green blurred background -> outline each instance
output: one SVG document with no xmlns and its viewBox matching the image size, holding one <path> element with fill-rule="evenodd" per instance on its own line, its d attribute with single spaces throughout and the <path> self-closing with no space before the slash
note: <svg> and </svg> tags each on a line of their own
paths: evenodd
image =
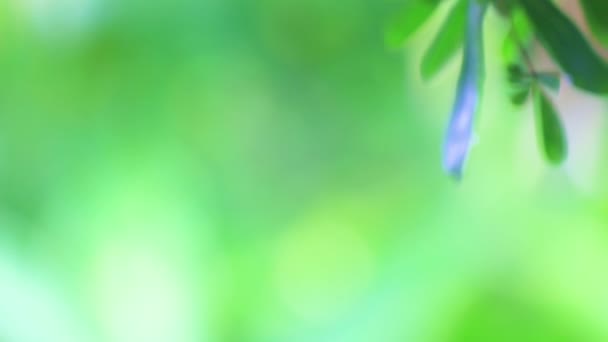
<svg viewBox="0 0 608 342">
<path fill-rule="evenodd" d="M 608 165 L 603 156 L 604 103 L 567 91 L 562 102 L 571 145 L 569 163 L 559 170 L 546 166 L 537 150 L 530 112 L 516 110 L 508 103 L 498 54 L 505 29 L 493 13 L 488 17 L 486 94 L 478 129 L 480 137 L 462 183 L 456 185 L 441 171 L 440 150 L 457 76 L 458 60 L 430 84 L 421 83 L 417 64 L 435 29 L 441 13 L 401 51 L 389 51 L 383 44 L 383 28 L 403 0 L 5 0 L 0 2 L 0 342 L 33 342 L 346 341 L 608 341 Z"/>
</svg>

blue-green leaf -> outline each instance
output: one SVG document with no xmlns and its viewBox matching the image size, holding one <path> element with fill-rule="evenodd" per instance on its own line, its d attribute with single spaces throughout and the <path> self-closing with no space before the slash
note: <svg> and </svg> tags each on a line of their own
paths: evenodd
<svg viewBox="0 0 608 342">
<path fill-rule="evenodd" d="M 536 79 L 537 79 L 539 83 L 553 91 L 557 92 L 560 88 L 560 74 L 555 72 L 540 72 L 536 73 Z"/>
<path fill-rule="evenodd" d="M 424 55 L 421 66 L 421 75 L 424 80 L 428 80 L 437 74 L 443 68 L 462 46 L 464 37 L 465 26 L 467 7 L 467 1 L 460 1 L 455 4 L 431 45 Z"/>
</svg>

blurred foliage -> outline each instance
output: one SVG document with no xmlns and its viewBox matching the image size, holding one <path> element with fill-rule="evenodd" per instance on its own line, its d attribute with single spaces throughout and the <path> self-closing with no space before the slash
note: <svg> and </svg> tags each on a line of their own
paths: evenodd
<svg viewBox="0 0 608 342">
<path fill-rule="evenodd" d="M 546 87 L 555 90 L 560 87 L 559 73 L 537 71 L 529 55 L 528 43 L 531 35 L 536 36 L 573 84 L 583 90 L 602 95 L 608 93 L 608 64 L 597 54 L 577 27 L 551 0 L 456 0 L 452 10 L 421 62 L 421 72 L 424 79 L 428 79 L 437 74 L 453 56 L 464 41 L 463 60 L 456 96 L 445 139 L 443 164 L 447 173 L 455 178 L 460 179 L 472 145 L 474 141 L 473 129 L 475 118 L 482 98 L 485 65 L 483 37 L 485 15 L 488 4 L 493 5 L 499 15 L 508 21 L 510 28 L 503 51 L 503 57 L 509 65 L 510 80 L 518 89 L 511 96 L 512 102 L 518 106 L 525 103 L 532 88 L 539 89 Z M 560 164 L 567 158 L 566 139 L 559 116 L 549 98 L 543 95 L 539 101 L 542 105 L 535 106 L 538 112 L 537 116 L 546 120 L 538 120 L 539 142 L 548 161 L 553 164 Z M 404 11 L 407 15 L 401 15 L 387 28 L 386 40 L 390 46 L 397 46 L 406 40 L 427 21 L 439 6 L 440 2 L 433 0 L 410 0 Z M 588 23 L 599 41 L 603 40 L 607 25 L 602 24 L 601 14 L 605 4 L 604 0 L 581 0 Z M 514 68 L 527 77 L 513 78 Z M 555 132 L 548 135 L 547 122 L 552 122 L 550 131 Z M 542 89 L 534 93 L 542 95 Z M 519 65 L 523 61 L 524 66 Z"/>
<path fill-rule="evenodd" d="M 466 183 L 455 185 L 439 169 L 440 137 L 458 73 L 447 61 L 437 83 L 423 84 L 416 66 L 440 18 L 433 13 L 402 51 L 387 50 L 383 40 L 387 21 L 405 4 L 400 0 L 287 1 L 283 0 L 80 0 L 0 1 L 0 276 L 0 340 L 9 342 L 258 341 L 605 341 L 608 337 L 607 284 L 608 243 L 605 168 L 603 135 L 585 128 L 602 126 L 605 105 L 577 100 L 581 116 L 571 119 L 572 160 L 560 169 L 546 167 L 533 148 L 532 115 L 516 110 L 503 95 L 511 86 L 502 80 L 501 46 L 507 30 L 496 16 L 489 16 L 487 72 L 488 88 L 481 110 L 484 141 L 477 146 Z M 441 2 L 439 12 L 451 9 Z"/>
</svg>

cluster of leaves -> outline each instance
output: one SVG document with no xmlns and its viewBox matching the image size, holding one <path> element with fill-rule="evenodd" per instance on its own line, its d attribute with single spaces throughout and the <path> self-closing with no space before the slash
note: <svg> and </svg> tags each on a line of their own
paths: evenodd
<svg viewBox="0 0 608 342">
<path fill-rule="evenodd" d="M 531 99 L 534 105 L 540 147 L 547 161 L 553 164 L 560 164 L 567 157 L 567 142 L 563 127 L 556 109 L 547 92 L 558 92 L 562 78 L 567 80 L 581 90 L 599 95 L 608 95 L 608 65 L 594 50 L 578 28 L 570 19 L 552 0 L 406 0 L 406 6 L 395 18 L 385 33 L 388 46 L 399 47 L 430 18 L 440 5 L 449 3 L 451 8 L 438 33 L 423 57 L 420 70 L 423 79 L 428 80 L 437 74 L 462 48 L 464 52 L 460 80 L 444 148 L 444 166 L 450 175 L 460 177 L 470 146 L 474 117 L 479 105 L 483 84 L 483 53 L 482 28 L 483 14 L 490 5 L 508 22 L 510 28 L 505 40 L 502 53 L 511 90 L 511 101 L 519 107 Z M 579 0 L 584 11 L 587 23 L 597 41 L 608 47 L 608 0 Z M 537 71 L 528 53 L 537 40 L 561 69 L 557 71 Z"/>
</svg>

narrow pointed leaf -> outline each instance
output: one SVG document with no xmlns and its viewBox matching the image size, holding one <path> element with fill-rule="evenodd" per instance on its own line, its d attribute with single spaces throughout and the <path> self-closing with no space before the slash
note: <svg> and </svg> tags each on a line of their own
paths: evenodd
<svg viewBox="0 0 608 342">
<path fill-rule="evenodd" d="M 608 46 L 608 22 L 607 18 L 608 12 L 608 0 L 580 0 L 583 9 L 585 14 L 586 20 L 594 35 L 604 46 Z"/>
<path fill-rule="evenodd" d="M 540 88 L 534 89 L 534 101 L 535 113 L 539 143 L 547 161 L 555 165 L 562 163 L 565 159 L 567 155 L 567 143 L 562 124 L 552 102 Z"/>
<path fill-rule="evenodd" d="M 398 48 L 402 46 L 406 40 L 426 22 L 434 12 L 441 0 L 409 0 L 404 8 L 394 17 L 385 31 L 385 41 L 388 46 L 394 48 Z"/>
<path fill-rule="evenodd" d="M 424 80 L 428 80 L 437 74 L 450 60 L 462 46 L 464 38 L 465 25 L 467 8 L 467 1 L 458 1 L 454 6 L 443 24 L 431 45 L 424 55 L 421 66 L 421 75 Z"/>
<path fill-rule="evenodd" d="M 487 2 L 475 0 L 468 0 L 467 19 L 463 59 L 456 97 L 446 135 L 443 154 L 443 165 L 446 172 L 456 179 L 460 179 L 473 141 L 473 131 L 475 115 L 480 106 L 484 76 L 483 31 L 483 21 L 487 8 Z"/>
<path fill-rule="evenodd" d="M 584 90 L 600 94 L 608 94 L 608 64 L 598 56 L 578 29 L 562 11 L 550 0 L 518 0 L 531 22 L 537 35 L 547 50 L 561 67 L 571 78 L 574 85 Z"/>
</svg>

